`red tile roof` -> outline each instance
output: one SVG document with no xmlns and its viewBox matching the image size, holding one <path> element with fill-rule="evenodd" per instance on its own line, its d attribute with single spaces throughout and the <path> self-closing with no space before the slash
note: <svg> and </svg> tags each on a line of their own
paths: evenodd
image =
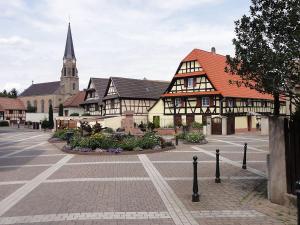
<svg viewBox="0 0 300 225">
<path fill-rule="evenodd" d="M 234 84 L 229 84 L 229 80 L 242 80 L 238 75 L 232 75 L 224 71 L 226 65 L 226 57 L 222 55 L 202 50 L 198 49 L 195 49 L 187 55 L 181 62 L 197 60 L 205 72 L 208 78 L 212 83 L 215 88 L 225 97 L 251 98 L 262 99 L 273 99 L 272 95 L 259 93 L 259 92 L 253 89 L 248 88 L 244 86 L 238 87 Z M 181 74 L 176 74 L 175 77 L 182 76 Z M 188 75 L 194 73 L 188 73 L 184 76 L 190 76 Z"/>
<path fill-rule="evenodd" d="M 26 109 L 23 103 L 20 99 L 17 99 L 5 97 L 0 97 L 0 110 L 26 110 Z"/>
<path fill-rule="evenodd" d="M 80 104 L 84 102 L 85 95 L 85 91 L 80 91 L 78 92 L 74 95 L 68 98 L 63 104 L 64 107 L 79 107 Z"/>
<path fill-rule="evenodd" d="M 198 92 L 184 92 L 170 93 L 166 93 L 161 96 L 166 97 L 173 97 L 188 96 L 193 96 L 198 95 L 196 96 L 203 95 L 217 95 L 221 93 L 218 91 L 208 91 L 206 92 L 200 91 Z"/>
</svg>

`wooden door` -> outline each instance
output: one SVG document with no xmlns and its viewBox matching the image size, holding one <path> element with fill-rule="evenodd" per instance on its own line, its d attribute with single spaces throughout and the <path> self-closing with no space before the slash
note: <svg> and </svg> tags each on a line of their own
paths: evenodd
<svg viewBox="0 0 300 225">
<path fill-rule="evenodd" d="M 235 119 L 234 115 L 231 115 L 227 117 L 227 133 L 228 135 L 236 133 L 235 132 Z"/>
<path fill-rule="evenodd" d="M 177 126 L 182 126 L 182 116 L 180 115 L 174 115 L 174 125 Z"/>
<path fill-rule="evenodd" d="M 251 116 L 247 116 L 247 125 L 248 131 L 251 131 L 252 127 L 252 117 Z"/>
<path fill-rule="evenodd" d="M 210 121 L 212 121 L 211 124 L 212 134 L 219 135 L 223 134 L 222 133 L 222 118 L 220 117 L 215 117 Z"/>
<path fill-rule="evenodd" d="M 186 117 L 187 126 L 190 126 L 194 121 L 195 123 L 195 115 L 193 114 L 187 114 Z"/>
</svg>

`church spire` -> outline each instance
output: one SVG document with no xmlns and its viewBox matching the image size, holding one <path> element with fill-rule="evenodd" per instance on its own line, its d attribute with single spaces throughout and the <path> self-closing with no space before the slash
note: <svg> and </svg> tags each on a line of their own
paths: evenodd
<svg viewBox="0 0 300 225">
<path fill-rule="evenodd" d="M 66 42 L 64 55 L 64 59 L 73 59 L 77 60 L 76 59 L 74 51 L 72 36 L 70 24 L 70 23 L 69 21 L 68 30 Z"/>
</svg>

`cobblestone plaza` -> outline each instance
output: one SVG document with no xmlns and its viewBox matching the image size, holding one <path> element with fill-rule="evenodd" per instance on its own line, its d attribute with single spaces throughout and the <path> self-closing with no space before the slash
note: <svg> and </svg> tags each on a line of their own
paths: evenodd
<svg viewBox="0 0 300 225">
<path fill-rule="evenodd" d="M 55 145 L 48 143 L 49 133 L 37 132 L 22 130 L 0 130 L 0 224 L 15 224 L 22 225 L 26 224 L 65 225 L 82 224 L 86 225 L 95 224 L 112 225 L 139 224 L 182 225 L 195 224 L 206 225 L 277 224 L 296 224 L 296 210 L 270 203 L 267 199 L 267 175 L 266 156 L 269 150 L 267 136 L 245 134 L 226 136 L 210 136 L 206 145 L 186 145 L 180 144 L 176 149 L 165 152 L 133 155 L 73 155 L 62 152 Z M 200 202 L 192 202 L 192 159 L 195 154 L 198 158 L 198 173 L 200 197 Z M 215 149 L 220 149 L 221 184 L 215 183 Z M 242 170 L 243 148 L 244 142 L 248 142 L 247 170 Z"/>
</svg>

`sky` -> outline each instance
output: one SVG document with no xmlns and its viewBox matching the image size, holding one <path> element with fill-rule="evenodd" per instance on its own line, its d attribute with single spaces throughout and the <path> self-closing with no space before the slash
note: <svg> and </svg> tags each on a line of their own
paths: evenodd
<svg viewBox="0 0 300 225">
<path fill-rule="evenodd" d="M 90 77 L 103 77 L 118 76 L 144 79 L 171 80 L 181 60 L 191 51 L 196 48 L 210 51 L 214 45 L 218 54 L 234 55 L 234 47 L 231 42 L 234 37 L 234 21 L 249 12 L 250 0 L 8 0 L 0 0 L 0 91 L 5 89 L 9 90 L 14 87 L 20 92 L 30 86 L 32 82 L 37 83 L 55 81 L 59 80 L 63 61 L 62 61 L 66 39 L 68 23 L 70 20 L 80 83 L 80 89 L 86 88 Z"/>
</svg>

